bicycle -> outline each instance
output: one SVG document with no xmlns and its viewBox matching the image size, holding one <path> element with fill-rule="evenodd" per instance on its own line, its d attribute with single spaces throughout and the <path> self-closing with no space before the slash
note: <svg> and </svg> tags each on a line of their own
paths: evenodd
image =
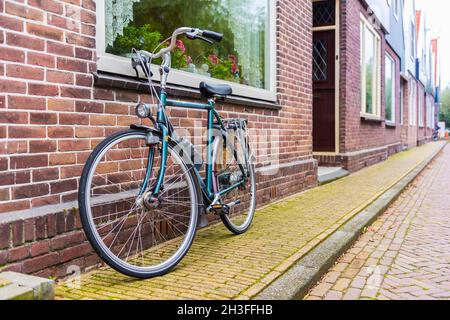
<svg viewBox="0 0 450 320">
<path fill-rule="evenodd" d="M 227 85 L 211 85 L 201 82 L 200 87 L 201 95 L 208 103 L 198 103 L 169 100 L 167 92 L 167 79 L 171 69 L 171 53 L 174 49 L 178 37 L 183 35 L 192 40 L 202 40 L 210 44 L 222 41 L 223 35 L 215 32 L 191 28 L 178 28 L 160 47 L 171 39 L 168 46 L 152 53 L 133 49 L 132 64 L 139 80 L 141 71 L 147 79 L 151 95 L 158 100 L 156 118 L 153 117 L 151 104 L 138 103 L 135 114 L 141 119 L 150 119 L 154 126 L 132 125 L 129 130 L 114 134 L 98 145 L 88 159 L 81 177 L 79 191 L 79 206 L 82 225 L 88 240 L 104 262 L 117 271 L 129 276 L 143 279 L 164 275 L 178 265 L 188 252 L 194 240 L 198 228 L 208 224 L 206 216 L 210 214 L 219 216 L 226 227 L 236 235 L 244 234 L 250 227 L 254 218 L 256 203 L 256 186 L 255 169 L 249 143 L 247 121 L 242 119 L 222 119 L 215 108 L 216 102 L 232 94 L 232 88 Z M 188 140 L 178 137 L 167 114 L 166 107 L 178 107 L 208 112 L 206 156 L 207 160 L 205 165 L 195 148 Z M 151 66 L 154 59 L 163 59 L 160 68 L 160 92 L 158 93 L 152 80 Z M 205 166 L 205 179 L 200 173 Z"/>
</svg>

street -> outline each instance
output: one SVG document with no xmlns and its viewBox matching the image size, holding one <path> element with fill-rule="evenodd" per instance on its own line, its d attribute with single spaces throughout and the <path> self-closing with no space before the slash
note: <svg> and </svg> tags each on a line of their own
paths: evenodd
<svg viewBox="0 0 450 320">
<path fill-rule="evenodd" d="M 450 298 L 450 200 L 450 146 L 447 146 L 444 150 L 388 210 L 367 231 L 310 292 L 306 299 L 313 300 L 342 300 L 366 299 L 389 300 L 429 300 Z"/>
</svg>

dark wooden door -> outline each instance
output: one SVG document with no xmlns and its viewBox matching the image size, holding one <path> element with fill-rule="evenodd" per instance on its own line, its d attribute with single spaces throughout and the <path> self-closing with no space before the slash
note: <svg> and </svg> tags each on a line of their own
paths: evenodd
<svg viewBox="0 0 450 320">
<path fill-rule="evenodd" d="M 336 61 L 335 48 L 335 30 L 329 31 L 320 31 L 314 32 L 313 41 L 313 140 L 315 152 L 336 152 L 336 121 L 335 98 L 335 65 Z"/>
</svg>

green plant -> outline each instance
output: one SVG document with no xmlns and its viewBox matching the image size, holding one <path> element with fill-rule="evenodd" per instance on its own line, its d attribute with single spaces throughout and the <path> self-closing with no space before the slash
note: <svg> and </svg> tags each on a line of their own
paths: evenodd
<svg viewBox="0 0 450 320">
<path fill-rule="evenodd" d="M 209 66 L 211 76 L 215 78 L 221 79 L 229 81 L 240 82 L 241 80 L 240 73 L 240 67 L 238 66 L 236 57 L 233 55 L 229 55 L 227 59 L 220 59 L 217 55 L 213 54 L 204 58 L 205 63 Z"/>
</svg>

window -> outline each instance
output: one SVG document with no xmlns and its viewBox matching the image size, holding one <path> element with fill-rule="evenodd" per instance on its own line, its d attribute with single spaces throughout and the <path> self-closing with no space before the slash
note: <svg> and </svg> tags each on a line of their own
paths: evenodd
<svg viewBox="0 0 450 320">
<path fill-rule="evenodd" d="M 385 89 L 386 117 L 386 121 L 390 123 L 395 123 L 395 117 L 396 109 L 395 107 L 396 103 L 395 94 L 396 90 L 395 71 L 395 62 L 393 58 L 388 54 L 386 54 L 385 61 Z"/>
<path fill-rule="evenodd" d="M 365 18 L 362 17 L 360 27 L 361 55 L 360 63 L 361 77 L 361 111 L 363 115 L 375 116 L 380 117 L 380 82 L 380 38 Z"/>
<path fill-rule="evenodd" d="M 412 20 L 411 22 L 410 29 L 410 47 L 411 59 L 414 61 L 416 49 L 416 44 L 415 46 L 416 41 L 415 24 Z"/>
<path fill-rule="evenodd" d="M 404 84 L 402 80 L 400 83 L 400 125 L 403 125 L 404 123 Z"/>
<path fill-rule="evenodd" d="M 394 16 L 398 21 L 400 14 L 400 0 L 394 0 L 393 3 Z"/>
<path fill-rule="evenodd" d="M 410 126 L 414 126 L 417 125 L 417 87 L 415 82 L 411 79 L 409 83 L 409 122 Z"/>
<path fill-rule="evenodd" d="M 424 127 L 424 90 L 421 88 L 419 88 L 419 96 L 418 111 L 419 123 L 419 127 Z"/>
<path fill-rule="evenodd" d="M 248 96 L 268 100 L 275 100 L 275 49 L 275 13 L 273 0 L 250 0 L 246 1 L 230 0 L 191 0 L 187 6 L 186 0 L 132 0 L 126 1 L 104 0 L 98 2 L 98 18 L 99 70 L 122 74 L 133 75 L 128 59 L 132 48 L 144 49 L 151 52 L 162 40 L 168 38 L 177 27 L 189 26 L 212 30 L 224 33 L 224 39 L 221 43 L 211 46 L 201 41 L 192 41 L 181 37 L 172 56 L 173 71 L 168 82 L 195 87 L 202 81 L 216 83 L 231 82 L 236 95 Z M 158 72 L 154 72 L 156 80 L 160 79 L 156 76 Z"/>
</svg>

